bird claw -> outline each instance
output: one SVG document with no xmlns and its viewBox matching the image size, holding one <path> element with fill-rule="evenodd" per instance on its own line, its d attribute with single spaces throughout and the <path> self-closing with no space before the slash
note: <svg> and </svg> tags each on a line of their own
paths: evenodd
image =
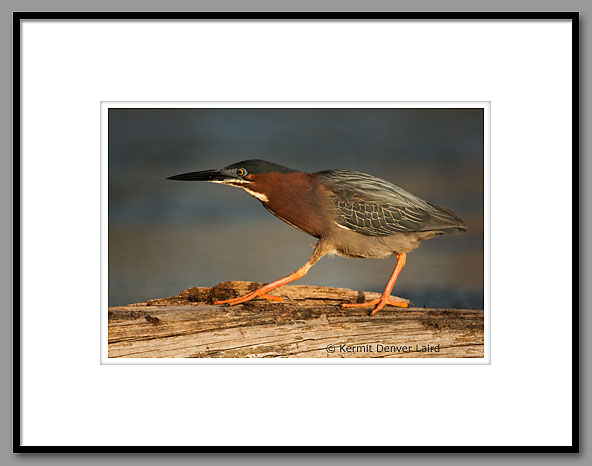
<svg viewBox="0 0 592 466">
<path fill-rule="evenodd" d="M 282 302 L 283 300 L 284 299 L 280 296 L 270 295 L 266 294 L 262 294 L 257 297 L 259 297 L 272 301 L 278 302 Z"/>
<path fill-rule="evenodd" d="M 345 303 L 341 305 L 344 308 L 367 307 L 377 305 L 368 315 L 372 316 L 378 312 L 386 305 L 402 308 L 407 308 L 411 304 L 403 301 L 395 301 L 390 299 L 384 300 L 381 298 L 376 300 L 360 303 L 352 303 L 354 304 Z"/>
<path fill-rule="evenodd" d="M 255 291 L 239 297 L 226 300 L 215 301 L 214 304 L 217 305 L 226 305 L 231 306 L 249 301 L 258 297 L 272 301 L 279 302 L 283 301 L 283 298 L 279 296 L 270 295 L 263 293 L 259 294 Z"/>
</svg>

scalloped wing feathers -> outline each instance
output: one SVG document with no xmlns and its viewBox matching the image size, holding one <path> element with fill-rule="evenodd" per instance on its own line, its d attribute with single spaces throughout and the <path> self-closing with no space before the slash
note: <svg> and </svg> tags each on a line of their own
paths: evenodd
<svg viewBox="0 0 592 466">
<path fill-rule="evenodd" d="M 338 226 L 369 236 L 386 236 L 398 233 L 433 231 L 465 231 L 466 227 L 461 219 L 448 209 L 431 204 L 416 196 L 384 180 L 368 174 L 344 170 L 327 170 L 314 174 L 330 192 Z"/>
</svg>

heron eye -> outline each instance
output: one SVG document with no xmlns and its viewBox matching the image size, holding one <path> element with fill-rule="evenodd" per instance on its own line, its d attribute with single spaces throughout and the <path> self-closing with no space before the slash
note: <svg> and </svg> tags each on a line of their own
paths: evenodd
<svg viewBox="0 0 592 466">
<path fill-rule="evenodd" d="M 238 176 L 244 177 L 247 173 L 247 171 L 243 168 L 238 168 L 236 172 Z"/>
</svg>

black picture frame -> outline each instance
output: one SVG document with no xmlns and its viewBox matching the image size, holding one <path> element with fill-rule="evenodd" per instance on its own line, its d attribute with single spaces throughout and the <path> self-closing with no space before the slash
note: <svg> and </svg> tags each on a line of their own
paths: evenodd
<svg viewBox="0 0 592 466">
<path fill-rule="evenodd" d="M 579 452 L 580 429 L 579 396 L 580 343 L 579 332 L 580 282 L 579 265 L 579 192 L 580 188 L 579 173 L 579 108 L 579 12 L 573 12 L 345 12 L 341 13 L 327 12 L 246 12 L 228 13 L 206 12 L 13 12 L 13 21 L 13 207 L 15 213 L 13 231 L 14 245 L 13 280 L 14 285 L 13 336 L 13 452 L 18 453 L 575 453 Z M 330 446 L 264 446 L 179 446 L 175 447 L 165 446 L 23 446 L 21 440 L 21 326 L 20 322 L 21 300 L 21 169 L 21 123 L 21 24 L 23 20 L 257 20 L 277 21 L 316 20 L 374 20 L 378 21 L 401 20 L 452 20 L 475 21 L 508 20 L 572 20 L 572 119 L 572 159 L 573 243 L 572 256 L 573 266 L 572 349 L 572 444 L 568 446 L 461 446 Z"/>
</svg>

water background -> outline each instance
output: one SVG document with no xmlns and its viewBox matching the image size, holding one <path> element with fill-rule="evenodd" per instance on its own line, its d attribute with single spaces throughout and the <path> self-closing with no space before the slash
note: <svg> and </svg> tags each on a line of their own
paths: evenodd
<svg viewBox="0 0 592 466">
<path fill-rule="evenodd" d="M 256 199 L 239 189 L 209 183 L 168 181 L 166 177 L 181 173 L 219 167 L 250 158 L 260 158 L 307 172 L 336 168 L 366 172 L 388 180 L 430 202 L 450 208 L 467 222 L 468 232 L 461 235 L 446 235 L 423 242 L 417 250 L 411 252 L 393 294 L 409 298 L 418 306 L 483 308 L 483 111 L 479 109 L 109 109 L 109 175 L 108 186 L 109 256 L 109 307 L 173 295 L 191 286 L 211 286 L 227 280 L 271 281 L 291 273 L 307 261 L 316 239 L 296 230 L 268 213 Z M 324 257 L 298 284 L 344 287 L 369 291 L 382 291 L 395 265 L 395 258 L 379 260 Z"/>
</svg>

